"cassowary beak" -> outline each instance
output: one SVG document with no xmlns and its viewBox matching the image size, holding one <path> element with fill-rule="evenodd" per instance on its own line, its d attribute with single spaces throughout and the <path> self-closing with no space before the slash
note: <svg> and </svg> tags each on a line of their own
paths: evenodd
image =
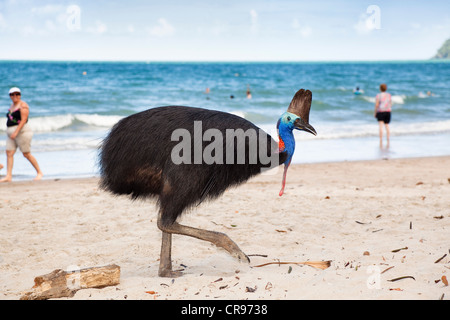
<svg viewBox="0 0 450 320">
<path fill-rule="evenodd" d="M 294 123 L 295 129 L 296 129 L 308 132 L 312 134 L 317 135 L 316 130 L 309 124 L 305 122 L 300 118 L 297 118 Z"/>
</svg>

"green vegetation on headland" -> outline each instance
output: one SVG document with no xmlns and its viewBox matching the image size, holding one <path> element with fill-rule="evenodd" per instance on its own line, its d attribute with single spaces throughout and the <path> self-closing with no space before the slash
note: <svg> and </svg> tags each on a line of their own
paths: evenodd
<svg viewBox="0 0 450 320">
<path fill-rule="evenodd" d="M 447 39 L 446 41 L 437 52 L 435 56 L 431 59 L 450 59 L 450 39 Z"/>
</svg>

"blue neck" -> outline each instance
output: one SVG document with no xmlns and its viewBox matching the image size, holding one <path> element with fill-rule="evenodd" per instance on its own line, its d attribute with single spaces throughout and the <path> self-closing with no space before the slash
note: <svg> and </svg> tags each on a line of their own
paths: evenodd
<svg viewBox="0 0 450 320">
<path fill-rule="evenodd" d="M 288 156 L 284 164 L 287 165 L 289 164 L 294 153 L 295 149 L 295 141 L 293 133 L 291 128 L 288 127 L 280 124 L 279 129 L 279 138 L 283 141 L 284 145 L 284 149 L 279 151 L 286 151 L 288 155 Z"/>
</svg>

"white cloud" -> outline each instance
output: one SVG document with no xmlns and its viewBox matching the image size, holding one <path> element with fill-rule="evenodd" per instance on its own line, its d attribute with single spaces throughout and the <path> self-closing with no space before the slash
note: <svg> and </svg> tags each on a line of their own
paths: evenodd
<svg viewBox="0 0 450 320">
<path fill-rule="evenodd" d="M 305 25 L 301 25 L 297 19 L 294 19 L 291 25 L 293 29 L 297 31 L 303 38 L 307 38 L 307 37 L 311 36 L 312 32 L 312 28 L 309 26 Z"/>
<path fill-rule="evenodd" d="M 308 26 L 306 26 L 299 29 L 300 33 L 304 38 L 309 37 L 312 33 L 312 28 Z"/>
<path fill-rule="evenodd" d="M 171 36 L 175 33 L 175 29 L 166 19 L 162 18 L 160 18 L 159 20 L 158 18 L 158 23 L 155 27 L 147 28 L 147 30 L 150 35 L 160 37 Z"/>
<path fill-rule="evenodd" d="M 56 30 L 57 28 L 55 24 L 52 20 L 46 20 L 45 22 L 45 26 L 46 30 L 51 31 L 51 32 Z"/>
<path fill-rule="evenodd" d="M 258 33 L 259 28 L 258 19 L 258 14 L 253 8 L 251 11 L 250 9 L 251 25 L 251 32 L 254 33 Z"/>
<path fill-rule="evenodd" d="M 37 15 L 42 15 L 57 14 L 65 11 L 65 7 L 61 5 L 45 5 L 47 6 L 37 7 L 33 7 L 31 10 L 32 14 Z"/>
<path fill-rule="evenodd" d="M 42 35 L 43 30 L 38 30 L 33 27 L 29 25 L 25 25 L 20 29 L 20 33 L 25 36 L 31 36 L 38 35 Z"/>
<path fill-rule="evenodd" d="M 97 20 L 94 27 L 89 27 L 85 30 L 89 33 L 99 35 L 104 34 L 107 30 L 107 26 L 102 22 Z"/>
<path fill-rule="evenodd" d="M 375 29 L 381 29 L 381 10 L 379 6 L 375 5 L 371 5 L 366 8 L 366 13 L 361 14 L 357 23 L 353 27 L 358 34 L 365 35 L 371 33 Z"/>
<path fill-rule="evenodd" d="M 7 24 L 2 14 L 0 12 L 0 31 L 5 30 L 7 28 Z"/>
<path fill-rule="evenodd" d="M 367 19 L 367 15 L 365 14 L 361 14 L 358 21 L 353 27 L 356 32 L 361 35 L 369 34 L 373 29 L 367 27 L 367 22 L 366 24 Z"/>
<path fill-rule="evenodd" d="M 80 12 L 79 7 L 74 5 L 70 6 L 56 5 L 44 5 L 46 6 L 34 7 L 28 11 L 28 15 L 25 19 L 26 23 L 25 25 L 21 23 L 10 26 L 25 36 L 50 36 L 63 33 L 74 30 L 74 22 L 78 22 L 76 30 L 80 29 L 79 24 L 79 16 Z M 77 17 L 72 10 L 74 8 L 78 8 Z M 95 32 L 92 28 L 91 32 Z M 78 19 L 74 19 L 74 17 Z M 1 22 L 0 27 L 1 29 Z"/>
<path fill-rule="evenodd" d="M 228 25 L 218 21 L 216 21 L 213 26 L 209 29 L 210 33 L 215 36 L 219 36 L 225 34 L 229 31 L 229 29 Z"/>
</svg>

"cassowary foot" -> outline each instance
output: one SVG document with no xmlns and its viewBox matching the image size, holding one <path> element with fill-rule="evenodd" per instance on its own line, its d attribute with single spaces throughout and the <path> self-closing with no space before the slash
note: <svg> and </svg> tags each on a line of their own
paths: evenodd
<svg viewBox="0 0 450 320">
<path fill-rule="evenodd" d="M 174 271 L 170 269 L 164 269 L 166 268 L 161 269 L 161 266 L 158 273 L 158 276 L 162 277 L 173 278 L 181 277 L 183 274 L 183 272 L 181 271 Z"/>
<path fill-rule="evenodd" d="M 245 262 L 250 263 L 250 259 L 249 258 L 244 252 L 240 251 L 239 252 L 235 252 L 231 253 L 232 256 L 236 258 L 241 262 Z"/>
<path fill-rule="evenodd" d="M 225 237 L 227 237 L 223 239 L 226 240 L 226 243 L 222 243 L 216 244 L 217 246 L 221 247 L 230 253 L 230 254 L 241 262 L 245 262 L 250 263 L 250 259 L 249 258 L 226 234 L 221 234 Z"/>
<path fill-rule="evenodd" d="M 236 258 L 240 261 L 249 263 L 251 261 L 248 257 L 238 246 L 238 245 L 225 234 L 220 232 L 212 231 L 190 227 L 175 223 L 171 226 L 174 228 L 172 233 L 176 233 L 197 238 L 203 240 L 207 241 L 212 243 L 218 247 L 222 248 L 229 252 L 232 256 Z"/>
</svg>

